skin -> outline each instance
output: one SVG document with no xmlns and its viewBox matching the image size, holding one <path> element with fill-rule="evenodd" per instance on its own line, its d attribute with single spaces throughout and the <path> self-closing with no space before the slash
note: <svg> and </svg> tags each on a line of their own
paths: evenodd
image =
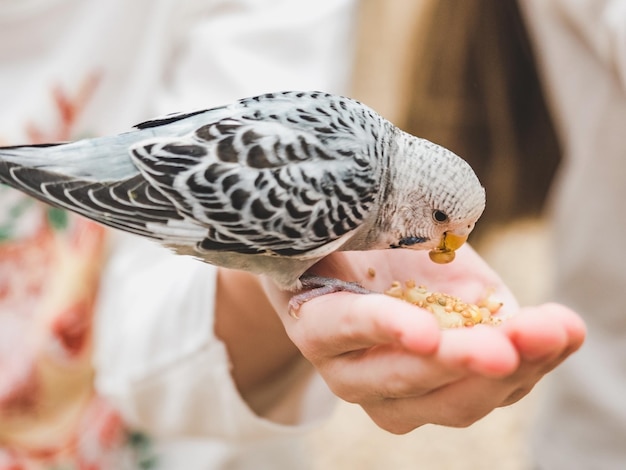
<svg viewBox="0 0 626 470">
<path fill-rule="evenodd" d="M 514 403 L 527 394 L 540 379 L 581 346 L 586 332 L 584 324 L 576 314 L 562 305 L 548 304 L 520 309 L 500 279 L 469 246 L 458 250 L 455 262 L 443 266 L 429 262 L 427 253 L 405 250 L 333 254 L 314 267 L 317 274 L 362 282 L 365 287 L 383 292 L 394 280 L 414 279 L 432 290 L 443 291 L 474 302 L 493 291 L 493 297 L 505 302 L 500 314 L 512 316 L 497 327 L 480 325 L 473 328 L 441 331 L 429 313 L 417 307 L 387 296 L 337 293 L 316 298 L 302 305 L 297 319 L 288 314 L 289 294 L 280 291 L 269 281 L 242 272 L 222 270 L 219 277 L 215 331 L 227 345 L 233 362 L 233 377 L 245 400 L 294 361 L 305 359 L 311 363 L 336 395 L 346 401 L 359 404 L 379 427 L 400 435 L 428 423 L 457 427 L 468 426 L 496 408 Z M 377 272 L 373 279 L 366 276 L 370 266 Z"/>
</svg>

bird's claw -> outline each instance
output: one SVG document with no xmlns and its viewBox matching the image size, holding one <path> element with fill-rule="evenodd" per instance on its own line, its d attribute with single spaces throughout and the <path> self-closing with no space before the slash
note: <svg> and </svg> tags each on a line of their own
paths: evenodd
<svg viewBox="0 0 626 470">
<path fill-rule="evenodd" d="M 338 279 L 312 275 L 307 275 L 300 278 L 304 290 L 301 291 L 292 296 L 288 304 L 288 310 L 290 315 L 294 318 L 299 319 L 298 314 L 301 307 L 304 303 L 317 297 L 338 292 L 348 292 L 358 294 L 370 294 L 374 292 L 367 289 L 355 282 L 342 281 Z"/>
</svg>

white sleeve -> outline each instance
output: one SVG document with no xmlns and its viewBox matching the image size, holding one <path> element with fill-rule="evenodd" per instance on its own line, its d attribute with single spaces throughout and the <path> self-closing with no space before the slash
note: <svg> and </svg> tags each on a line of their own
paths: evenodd
<svg viewBox="0 0 626 470">
<path fill-rule="evenodd" d="M 188 3 L 195 6 L 186 11 L 185 26 L 178 31 L 178 45 L 169 65 L 162 92 L 157 98 L 155 113 L 160 114 L 227 104 L 234 100 L 263 93 L 290 90 L 317 90 L 342 94 L 346 94 L 352 71 L 355 41 L 356 0 L 317 0 L 313 2 L 295 2 L 291 0 L 255 0 L 201 1 L 193 0 Z"/>
<path fill-rule="evenodd" d="M 579 36 L 588 46 L 603 65 L 616 74 L 623 88 L 626 89 L 626 2 L 619 0 L 556 0 L 555 5 Z"/>
<path fill-rule="evenodd" d="M 331 412 L 336 400 L 304 360 L 282 378 L 274 394 L 277 398 L 262 417 L 256 416 L 239 395 L 231 375 L 229 360 L 225 346 L 213 333 L 213 318 L 216 268 L 191 258 L 174 255 L 156 244 L 132 236 L 116 234 L 111 255 L 103 274 L 97 310 L 94 361 L 96 369 L 96 388 L 113 403 L 129 423 L 160 437 L 233 437 L 243 440 L 303 431 Z"/>
</svg>

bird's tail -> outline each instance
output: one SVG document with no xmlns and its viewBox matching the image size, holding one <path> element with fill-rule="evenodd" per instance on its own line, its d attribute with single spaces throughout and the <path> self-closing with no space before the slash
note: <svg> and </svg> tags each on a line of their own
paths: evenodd
<svg viewBox="0 0 626 470">
<path fill-rule="evenodd" d="M 46 203 L 73 211 L 105 225 L 152 238 L 164 238 L 152 229 L 152 225 L 165 226 L 169 220 L 176 220 L 181 218 L 169 200 L 153 188 L 149 186 L 132 162 L 127 150 L 136 140 L 140 131 L 119 136 L 91 139 L 64 144 L 49 144 L 0 148 L 0 181 L 5 183 Z"/>
<path fill-rule="evenodd" d="M 133 132 L 116 136 L 87 139 L 69 143 L 48 144 L 7 147 L 0 147 L 0 177 L 11 185 L 12 174 L 7 169 L 16 167 L 43 170 L 71 177 L 97 181 L 118 180 L 136 174 L 137 170 L 131 161 L 128 151 L 129 147 L 141 138 L 141 132 Z"/>
</svg>

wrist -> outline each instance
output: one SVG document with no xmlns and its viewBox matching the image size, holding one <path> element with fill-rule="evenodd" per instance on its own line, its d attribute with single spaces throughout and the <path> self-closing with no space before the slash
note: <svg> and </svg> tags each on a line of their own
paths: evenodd
<svg viewBox="0 0 626 470">
<path fill-rule="evenodd" d="M 215 311 L 215 334 L 226 345 L 231 363 L 231 375 L 242 397 L 254 410 L 256 401 L 254 397 L 268 389 L 268 384 L 289 369 L 303 357 L 285 333 L 283 325 L 269 301 L 258 277 L 245 272 L 220 268 L 218 272 Z"/>
</svg>

